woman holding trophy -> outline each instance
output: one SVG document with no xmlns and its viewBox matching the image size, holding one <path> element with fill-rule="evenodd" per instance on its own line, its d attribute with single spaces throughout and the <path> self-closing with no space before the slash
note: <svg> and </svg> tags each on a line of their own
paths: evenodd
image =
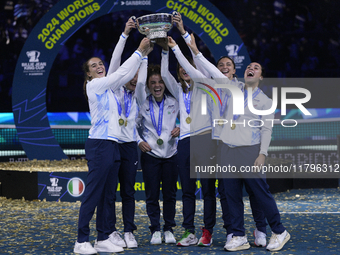
<svg viewBox="0 0 340 255">
<path fill-rule="evenodd" d="M 194 219 L 196 203 L 196 178 L 190 178 L 190 164 L 190 160 L 194 160 L 199 165 L 215 165 L 212 161 L 215 157 L 216 146 L 215 142 L 211 139 L 211 120 L 212 108 L 210 107 L 209 114 L 203 117 L 200 112 L 200 107 L 192 107 L 192 101 L 197 106 L 201 105 L 201 97 L 204 92 L 194 86 L 194 82 L 192 78 L 199 79 L 204 83 L 208 83 L 213 82 L 208 73 L 191 59 L 187 60 L 183 55 L 173 39 L 171 37 L 169 44 L 178 60 L 177 72 L 179 84 L 170 73 L 168 69 L 169 56 L 168 55 L 168 45 L 161 44 L 163 48 L 162 57 L 162 75 L 166 85 L 169 90 L 178 100 L 180 104 L 181 126 L 181 133 L 178 146 L 179 156 L 179 174 L 181 182 L 183 195 L 182 197 L 183 207 L 183 221 L 182 225 L 185 231 L 181 239 L 177 244 L 179 246 L 186 246 L 198 244 L 200 246 L 210 246 L 212 242 L 212 238 L 213 228 L 216 223 L 216 193 L 215 178 L 202 178 L 200 179 L 204 202 L 204 224 L 202 237 L 198 240 L 195 235 Z M 230 227 L 226 199 L 223 190 L 223 183 L 219 183 L 218 189 L 223 213 L 224 228 Z M 174 22 L 185 41 L 190 41 L 190 36 L 185 30 L 181 16 L 178 12 L 174 17 Z M 195 148 L 195 145 L 205 144 L 204 149 L 201 146 L 200 153 L 195 149 L 190 152 L 190 148 Z M 192 118 L 195 114 L 197 116 Z"/>
<path fill-rule="evenodd" d="M 163 228 L 165 243 L 176 243 L 172 228 L 176 226 L 175 219 L 176 194 L 177 188 L 176 184 L 178 179 L 177 162 L 177 138 L 179 134 L 179 129 L 176 125 L 176 120 L 179 109 L 178 102 L 170 95 L 164 94 L 165 86 L 161 76 L 159 66 L 151 66 L 147 67 L 147 58 L 145 57 L 140 68 L 138 78 L 136 90 L 136 94 L 140 109 L 139 116 L 136 121 L 137 127 L 141 129 L 141 134 L 138 140 L 138 145 L 142 152 L 141 157 L 141 164 L 145 186 L 146 204 L 147 213 L 150 220 L 150 229 L 152 236 L 150 243 L 153 245 L 162 243 L 162 238 L 160 224 L 160 207 L 159 202 L 160 188 L 162 188 L 163 202 L 163 218 L 165 223 Z M 149 92 L 147 96 L 146 90 Z M 159 185 L 162 181 L 162 186 Z"/>
<path fill-rule="evenodd" d="M 99 252 L 122 252 L 123 248 L 113 244 L 109 239 L 110 227 L 105 223 L 111 220 L 111 213 L 115 213 L 110 205 L 115 202 L 115 198 L 120 162 L 120 154 L 118 145 L 119 125 L 119 119 L 116 102 L 114 98 L 114 92 L 129 81 L 134 77 L 142 61 L 143 52 L 146 52 L 150 45 L 149 40 L 145 38 L 141 42 L 138 48 L 126 62 L 114 72 L 107 76 L 104 63 L 99 57 L 93 57 L 83 64 L 83 68 L 85 77 L 84 88 L 84 92 L 89 104 L 92 125 L 89 133 L 89 137 L 85 144 L 85 149 L 89 170 L 87 178 L 87 184 L 80 209 L 79 213 L 78 228 L 78 236 L 74 248 L 74 253 L 91 254 Z M 89 240 L 90 231 L 89 224 L 96 208 L 97 208 L 97 215 L 96 226 L 98 233 L 97 239 L 93 248 Z"/>
<path fill-rule="evenodd" d="M 210 231 L 209 233 L 210 237 L 208 242 L 201 243 L 202 239 L 199 242 L 195 234 L 194 218 L 195 212 L 196 202 L 196 178 L 190 178 L 190 165 L 193 159 L 199 165 L 213 165 L 212 161 L 215 156 L 214 152 L 216 147 L 211 138 L 211 114 L 201 115 L 200 107 L 197 106 L 201 104 L 202 96 L 205 92 L 194 85 L 193 76 L 196 82 L 199 80 L 205 83 L 209 82 L 206 76 L 197 70 L 193 64 L 184 57 L 175 41 L 170 37 L 168 37 L 168 45 L 162 41 L 162 76 L 166 85 L 169 90 L 177 99 L 180 105 L 180 124 L 181 129 L 180 140 L 178 145 L 179 155 L 178 154 L 179 175 L 181 180 L 183 196 L 182 195 L 183 207 L 183 221 L 182 226 L 186 229 L 177 245 L 180 246 L 198 245 L 209 246 L 212 241 Z M 205 195 L 204 200 L 204 222 L 211 232 L 216 220 L 215 215 L 208 214 L 207 212 L 214 213 L 211 209 L 216 208 L 215 185 L 215 181 L 211 187 L 204 186 L 202 188 Z M 177 83 L 176 79 L 171 75 L 168 69 L 169 55 L 169 47 L 172 49 L 178 61 L 177 72 L 180 83 Z M 200 148 L 192 151 L 191 148 Z M 196 107 L 194 107 L 192 102 L 195 102 Z M 209 230 L 204 228 L 204 233 Z"/>
<path fill-rule="evenodd" d="M 134 248 L 138 247 L 138 244 L 132 232 L 137 229 L 137 228 L 134 222 L 135 206 L 135 201 L 134 197 L 135 191 L 134 187 L 137 171 L 138 155 L 136 139 L 137 139 L 136 132 L 137 133 L 135 121 L 138 115 L 138 108 L 135 94 L 135 90 L 138 74 L 138 70 L 134 77 L 121 87 L 113 92 L 114 97 L 117 107 L 119 118 L 119 126 L 120 132 L 118 132 L 117 136 L 121 162 L 118 175 L 120 186 L 120 193 L 122 200 L 122 212 L 124 228 L 124 240 L 116 228 L 116 215 L 112 213 L 112 219 L 109 223 L 111 231 L 109 238 L 112 243 L 121 247 Z M 124 31 L 121 35 L 113 53 L 108 70 L 108 76 L 119 68 L 121 61 L 121 56 L 130 33 L 133 28 L 136 28 L 135 21 L 131 17 L 126 23 Z M 114 202 L 110 205 L 114 208 Z"/>
</svg>

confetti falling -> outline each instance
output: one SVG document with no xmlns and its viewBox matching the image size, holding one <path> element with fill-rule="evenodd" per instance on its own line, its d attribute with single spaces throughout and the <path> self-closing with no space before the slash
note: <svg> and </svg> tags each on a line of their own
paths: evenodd
<svg viewBox="0 0 340 255">
<path fill-rule="evenodd" d="M 80 202 L 56 202 L 16 200 L 0 197 L 0 254 L 73 254 L 73 248 L 77 233 L 77 224 Z M 340 254 L 340 189 L 309 189 L 307 190 L 293 190 L 276 194 L 274 196 L 281 214 L 282 222 L 291 235 L 291 239 L 281 251 L 274 254 Z M 165 244 L 154 246 L 150 246 L 149 220 L 147 216 L 144 201 L 136 201 L 136 215 L 135 222 L 138 228 L 134 233 L 139 244 L 139 249 L 125 249 L 124 254 L 225 254 L 223 248 L 225 241 L 225 231 L 222 227 L 221 210 L 219 202 L 217 208 L 217 220 L 213 236 L 214 241 L 212 247 L 178 247 L 172 244 Z M 270 254 L 263 248 L 254 247 L 252 233 L 254 229 L 254 224 L 251 214 L 249 201 L 245 196 L 244 200 L 245 208 L 245 224 L 248 240 L 252 247 L 240 254 Z M 203 226 L 203 200 L 197 200 L 197 206 L 195 222 L 198 238 L 201 234 L 199 227 Z M 174 230 L 175 237 L 179 239 L 183 232 L 181 225 L 183 219 L 181 213 L 182 205 L 181 201 L 177 201 L 176 208 L 177 212 L 176 217 L 177 226 Z M 121 211 L 121 202 L 116 202 L 117 220 L 116 226 L 119 232 L 123 230 L 123 225 Z M 95 215 L 90 224 L 91 232 L 90 240 L 93 244 L 96 237 L 95 222 Z M 270 228 L 266 229 L 270 234 Z"/>
</svg>

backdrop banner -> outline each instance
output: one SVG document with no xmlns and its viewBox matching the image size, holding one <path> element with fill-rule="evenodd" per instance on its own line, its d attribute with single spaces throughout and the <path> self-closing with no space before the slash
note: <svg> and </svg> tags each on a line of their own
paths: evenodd
<svg viewBox="0 0 340 255">
<path fill-rule="evenodd" d="M 242 76 L 245 69 L 245 63 L 249 63 L 250 59 L 247 51 L 237 32 L 227 18 L 215 7 L 209 2 L 204 0 L 194 1 L 195 0 L 163 1 L 154 0 L 130 1 L 84 0 L 71 2 L 67 0 L 60 1 L 45 14 L 31 32 L 24 45 L 17 62 L 13 83 L 12 107 L 19 140 L 29 159 L 46 160 L 59 160 L 67 158 L 52 133 L 47 115 L 46 104 L 46 90 L 48 77 L 54 61 L 58 53 L 68 39 L 80 28 L 93 20 L 110 13 L 118 13 L 125 10 L 144 10 L 153 13 L 171 13 L 175 11 L 181 13 L 185 25 L 198 35 L 207 46 L 217 61 L 222 55 L 228 55 L 234 57 L 237 67 L 237 75 Z"/>
</svg>

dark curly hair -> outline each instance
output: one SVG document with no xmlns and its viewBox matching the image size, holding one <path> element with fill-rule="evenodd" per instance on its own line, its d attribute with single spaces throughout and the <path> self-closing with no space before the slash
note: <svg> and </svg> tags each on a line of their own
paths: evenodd
<svg viewBox="0 0 340 255">
<path fill-rule="evenodd" d="M 161 75 L 161 69 L 160 65 L 157 65 L 151 64 L 148 66 L 147 73 L 147 79 L 146 81 L 148 85 L 149 79 L 152 75 Z"/>
</svg>

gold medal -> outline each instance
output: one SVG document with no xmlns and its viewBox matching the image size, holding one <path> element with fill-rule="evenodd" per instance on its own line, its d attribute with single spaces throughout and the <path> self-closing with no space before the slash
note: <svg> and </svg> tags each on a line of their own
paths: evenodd
<svg viewBox="0 0 340 255">
<path fill-rule="evenodd" d="M 192 120 L 190 116 L 189 115 L 186 119 L 186 123 L 189 124 L 190 124 Z"/>
<path fill-rule="evenodd" d="M 160 137 L 157 141 L 157 143 L 160 147 L 163 143 L 163 141 Z"/>
<path fill-rule="evenodd" d="M 233 130 L 236 128 L 236 124 L 233 123 L 231 127 L 232 131 Z"/>
<path fill-rule="evenodd" d="M 125 121 L 125 128 L 127 126 L 128 122 L 127 118 Z"/>
<path fill-rule="evenodd" d="M 124 125 L 124 120 L 121 118 L 119 118 L 119 122 L 118 120 L 120 126 Z"/>
<path fill-rule="evenodd" d="M 219 121 L 218 119 L 218 125 L 221 126 L 225 123 L 224 122 L 221 118 Z"/>
</svg>

